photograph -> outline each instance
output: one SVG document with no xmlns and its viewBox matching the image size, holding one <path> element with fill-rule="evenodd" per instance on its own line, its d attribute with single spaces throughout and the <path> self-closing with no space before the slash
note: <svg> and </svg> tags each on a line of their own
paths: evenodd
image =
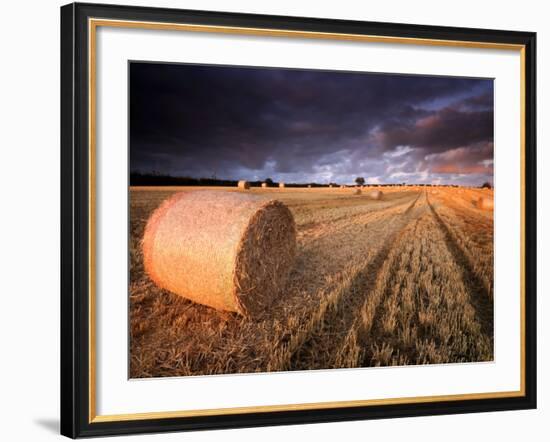
<svg viewBox="0 0 550 442">
<path fill-rule="evenodd" d="M 537 74 L 537 36 L 534 25 L 514 29 L 491 8 L 472 16 L 470 8 L 463 8 L 464 23 L 453 23 L 444 12 L 427 21 L 419 16 L 393 21 L 366 8 L 363 14 L 328 12 L 324 15 L 283 8 L 280 12 L 243 8 L 239 12 L 147 6 L 74 3 L 60 7 L 59 81 L 60 179 L 60 269 L 59 397 L 61 434 L 71 438 L 303 425 L 351 421 L 370 421 L 367 433 L 385 437 L 402 424 L 401 438 L 428 437 L 424 428 L 410 429 L 400 418 L 444 419 L 434 435 L 444 434 L 452 415 L 466 414 L 484 424 L 482 433 L 517 434 L 497 424 L 495 411 L 531 410 L 537 403 L 537 310 Z M 507 412 L 508 427 L 524 431 L 525 425 Z M 36 204 L 52 204 L 40 197 L 30 207 L 37 214 Z M 46 162 L 32 160 L 40 170 Z"/>
<path fill-rule="evenodd" d="M 128 130 L 129 148 L 128 267 L 129 378 L 152 378 L 424 365 L 488 363 L 494 361 L 494 191 L 494 78 L 485 78 L 275 67 L 176 63 L 128 60 Z"/>
</svg>

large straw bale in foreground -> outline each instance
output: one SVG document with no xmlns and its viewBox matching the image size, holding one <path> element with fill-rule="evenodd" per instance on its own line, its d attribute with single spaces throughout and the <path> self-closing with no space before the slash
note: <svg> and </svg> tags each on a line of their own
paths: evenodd
<svg viewBox="0 0 550 442">
<path fill-rule="evenodd" d="M 479 198 L 476 203 L 476 205 L 479 209 L 486 210 L 493 210 L 494 206 L 494 202 L 492 198 L 483 197 L 479 197 Z"/>
<path fill-rule="evenodd" d="M 381 200 L 383 196 L 383 193 L 379 190 L 373 190 L 368 193 L 368 197 L 371 199 L 377 200 Z"/>
<path fill-rule="evenodd" d="M 161 287 L 191 300 L 217 309 L 237 312 L 246 316 L 254 316 L 265 310 L 280 293 L 292 265 L 296 247 L 296 229 L 292 214 L 283 203 L 250 194 L 218 191 L 194 191 L 178 193 L 161 204 L 148 220 L 142 244 L 145 270 L 152 280 Z"/>
<path fill-rule="evenodd" d="M 250 184 L 249 182 L 244 180 L 240 180 L 238 183 L 238 188 L 244 190 L 250 189 Z"/>
</svg>

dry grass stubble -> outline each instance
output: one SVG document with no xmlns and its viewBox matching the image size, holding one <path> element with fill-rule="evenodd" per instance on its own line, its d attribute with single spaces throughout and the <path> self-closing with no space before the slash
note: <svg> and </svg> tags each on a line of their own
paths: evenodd
<svg viewBox="0 0 550 442">
<path fill-rule="evenodd" d="M 297 257 L 282 302 L 275 303 L 267 315 L 256 320 L 250 320 L 231 313 L 220 313 L 193 303 L 156 287 L 144 274 L 138 245 L 147 218 L 154 208 L 172 192 L 165 190 L 135 190 L 131 191 L 130 292 L 131 349 L 130 362 L 131 377 L 171 376 L 402 364 L 491 360 L 492 356 L 492 336 L 486 323 L 491 320 L 471 298 L 477 296 L 465 282 L 467 275 L 449 248 L 448 235 L 434 216 L 423 193 L 390 189 L 384 192 L 384 200 L 374 201 L 365 196 L 345 196 L 340 189 L 299 191 L 288 189 L 274 189 L 292 212 L 297 224 Z M 430 201 L 444 223 L 458 208 L 449 208 L 438 201 Z M 463 223 L 455 223 L 450 231 L 467 238 Z M 493 279 L 491 269 L 484 267 L 479 279 Z M 252 188 L 250 192 L 274 192 Z"/>
</svg>

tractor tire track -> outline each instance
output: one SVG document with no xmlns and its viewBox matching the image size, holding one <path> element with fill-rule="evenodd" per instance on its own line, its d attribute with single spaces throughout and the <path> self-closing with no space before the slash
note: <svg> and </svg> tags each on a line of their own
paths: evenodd
<svg viewBox="0 0 550 442">
<path fill-rule="evenodd" d="M 457 243 L 454 238 L 449 228 L 434 208 L 428 198 L 427 201 L 430 211 L 444 235 L 447 248 L 460 268 L 463 270 L 462 279 L 468 290 L 470 297 L 470 301 L 476 312 L 476 315 L 484 333 L 492 339 L 493 335 L 494 313 L 494 308 L 490 293 L 487 292 L 486 286 L 482 280 L 476 273 L 467 255 Z"/>
<path fill-rule="evenodd" d="M 381 236 L 379 240 L 380 248 L 362 269 L 356 273 L 336 303 L 326 310 L 316 326 L 291 355 L 289 369 L 296 370 L 335 368 L 339 366 L 338 359 L 339 352 L 334 352 L 334 348 L 340 348 L 354 323 L 360 307 L 376 282 L 387 258 L 395 244 L 399 241 L 401 234 L 408 224 L 424 212 L 421 207 L 417 212 L 413 210 L 421 194 L 415 198 L 398 217 L 393 217 L 384 225 L 385 237 Z"/>
<path fill-rule="evenodd" d="M 382 279 L 378 281 L 373 297 L 362 307 L 362 314 L 352 328 L 340 353 L 350 352 L 355 353 L 357 362 L 347 360 L 347 366 L 399 365 L 448 362 L 466 360 L 490 360 L 493 350 L 493 306 L 483 292 L 481 281 L 477 280 L 460 249 L 454 242 L 451 234 L 429 201 L 427 194 L 425 202 L 429 210 L 421 217 L 416 218 L 408 231 L 395 244 L 396 249 L 390 253 Z M 446 252 L 440 256 L 451 260 L 459 285 L 450 286 L 446 284 L 446 291 L 438 292 L 439 299 L 416 297 L 424 281 L 433 281 L 430 271 L 422 261 L 422 254 L 433 257 L 433 241 L 421 238 L 430 224 L 440 232 L 436 237 L 441 238 Z M 447 332 L 442 332 L 440 327 L 422 325 L 426 320 L 421 317 L 430 311 L 429 304 L 436 305 L 440 302 L 446 303 L 445 298 L 457 299 L 453 287 L 462 287 L 466 298 L 460 309 L 467 309 L 468 303 L 473 312 L 472 319 L 476 325 L 465 329 L 447 328 Z M 458 336 L 469 342 L 466 353 L 460 350 L 460 345 L 452 343 Z M 411 292 L 411 279 L 415 289 Z M 461 314 L 457 309 L 456 313 L 459 318 Z M 425 217 L 431 217 L 431 222 Z M 405 308 L 407 304 L 412 308 Z"/>
</svg>

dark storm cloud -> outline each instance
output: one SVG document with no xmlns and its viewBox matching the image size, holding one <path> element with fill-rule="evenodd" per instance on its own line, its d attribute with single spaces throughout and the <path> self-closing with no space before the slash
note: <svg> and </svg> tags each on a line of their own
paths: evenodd
<svg viewBox="0 0 550 442">
<path fill-rule="evenodd" d="M 485 80 L 436 77 L 210 66 L 132 63 L 130 67 L 130 130 L 131 170 L 203 177 L 263 179 L 269 176 L 275 180 L 299 182 L 351 182 L 357 176 L 363 176 L 372 182 L 457 179 L 456 174 L 464 175 L 469 172 L 445 172 L 445 156 L 426 160 L 429 156 L 471 146 L 492 142 L 493 132 L 492 81 Z M 470 160 L 485 164 L 492 159 L 492 149 L 489 157 Z M 468 171 L 471 165 L 466 157 L 462 171 Z M 492 176 L 492 168 L 478 170 Z"/>
<path fill-rule="evenodd" d="M 453 107 L 447 107 L 428 116 L 419 118 L 408 124 L 393 121 L 385 124 L 379 136 L 381 143 L 387 148 L 400 145 L 420 146 L 431 150 L 440 151 L 482 141 L 489 141 L 493 139 L 493 111 L 463 111 Z"/>
</svg>

